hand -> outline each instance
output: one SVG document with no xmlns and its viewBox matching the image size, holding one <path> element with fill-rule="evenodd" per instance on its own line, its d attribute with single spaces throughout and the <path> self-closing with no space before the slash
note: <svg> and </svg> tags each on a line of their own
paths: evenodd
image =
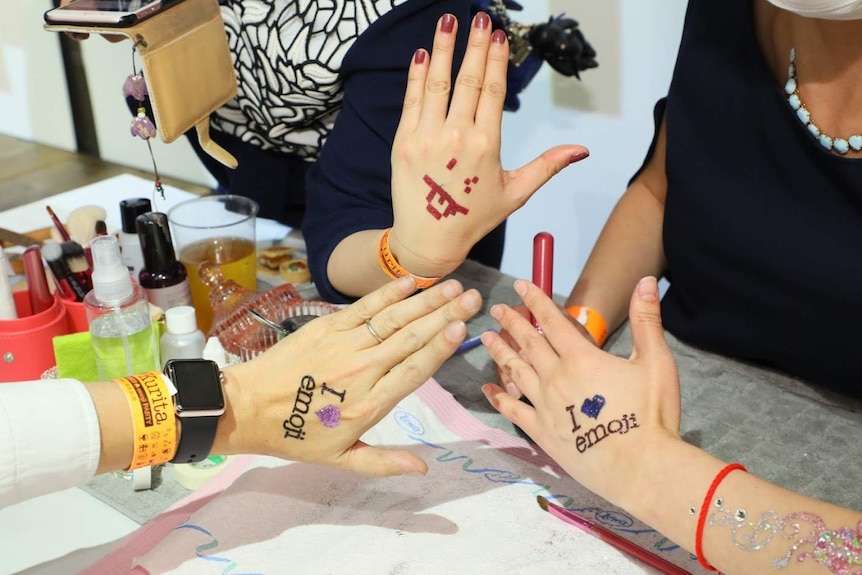
<svg viewBox="0 0 862 575">
<path fill-rule="evenodd" d="M 515 284 L 515 290 L 542 327 L 544 337 L 521 315 L 505 304 L 492 307 L 491 313 L 523 350 L 518 354 L 497 334 L 489 331 L 481 337 L 497 365 L 508 374 L 530 401 L 532 406 L 511 397 L 495 384 L 483 385 L 483 392 L 497 410 L 526 433 L 581 484 L 618 505 L 636 484 L 644 459 L 663 451 L 668 440 L 679 441 L 680 405 L 679 382 L 675 363 L 663 336 L 656 279 L 649 277 L 640 281 L 630 302 L 630 321 L 633 337 L 633 353 L 629 359 L 619 358 L 597 348 L 588 336 L 582 335 L 559 308 L 533 284 L 519 279 Z"/>
<path fill-rule="evenodd" d="M 566 166 L 587 156 L 585 147 L 571 145 L 554 147 L 519 170 L 504 171 L 500 162 L 500 136 L 508 61 L 508 47 L 505 33 L 499 30 L 491 34 L 488 14 L 480 13 L 473 18 L 467 50 L 456 81 L 450 105 L 451 73 L 457 23 L 452 15 L 444 15 L 438 23 L 432 58 L 423 50 L 418 50 L 410 67 L 401 120 L 394 141 L 392 155 L 392 191 L 394 222 L 389 244 L 398 262 L 413 274 L 429 277 L 443 276 L 462 264 L 472 246 L 526 202 L 538 188 Z"/>
<path fill-rule="evenodd" d="M 229 435 L 225 451 L 214 445 L 213 453 L 239 452 L 269 454 L 291 460 L 319 463 L 379 476 L 428 471 L 424 461 L 407 451 L 383 450 L 369 446 L 357 439 L 392 410 L 399 401 L 423 384 L 456 349 L 466 335 L 465 321 L 480 311 L 482 300 L 476 289 L 465 292 L 456 280 L 449 280 L 409 299 L 416 288 L 413 278 L 405 277 L 384 286 L 343 310 L 314 320 L 251 362 L 227 368 L 225 391 L 230 394 L 232 416 L 224 423 Z M 383 342 L 379 344 L 366 324 L 366 319 Z"/>
<path fill-rule="evenodd" d="M 504 389 L 508 394 L 517 399 L 521 398 L 523 394 L 516 384 L 509 375 L 506 370 L 497 366 L 496 370 L 498 381 L 498 385 Z M 513 337 L 506 330 L 502 330 L 498 333 L 506 345 L 516 352 L 520 352 L 520 347 Z M 591 342 L 595 342 L 584 326 L 569 314 L 563 310 L 564 314 L 578 331 Z M 528 308 L 523 305 L 512 306 L 512 310 L 519 314 L 527 320 L 531 320 L 531 314 Z"/>
</svg>

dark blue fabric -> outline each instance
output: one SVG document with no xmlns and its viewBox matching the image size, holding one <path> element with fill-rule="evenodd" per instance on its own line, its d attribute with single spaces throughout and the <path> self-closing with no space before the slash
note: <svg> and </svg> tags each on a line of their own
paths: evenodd
<svg viewBox="0 0 862 575">
<path fill-rule="evenodd" d="M 824 150 L 801 124 L 787 103 L 782 89 L 785 78 L 775 78 L 761 54 L 755 37 L 752 0 L 690 0 L 682 41 L 666 106 L 668 187 L 663 230 L 670 285 L 662 306 L 665 328 L 690 344 L 774 367 L 814 382 L 859 396 L 862 367 L 859 331 L 862 326 L 862 160 L 841 157 Z"/>
<path fill-rule="evenodd" d="M 331 286 L 326 273 L 327 262 L 335 246 L 347 236 L 364 229 L 385 229 L 393 224 L 390 188 L 390 158 L 391 144 L 399 121 L 409 63 L 416 49 L 422 47 L 430 51 L 437 20 L 446 12 L 456 15 L 459 23 L 458 43 L 454 68 L 457 72 L 463 55 L 470 24 L 471 0 L 410 0 L 383 16 L 362 34 L 347 54 L 342 66 L 344 105 L 316 163 L 309 167 L 306 181 L 307 208 L 303 231 L 308 249 L 309 265 L 319 293 L 328 300 L 342 302 L 350 300 Z M 473 248 L 470 258 L 494 267 L 500 267 L 505 229 L 503 224 Z"/>
</svg>

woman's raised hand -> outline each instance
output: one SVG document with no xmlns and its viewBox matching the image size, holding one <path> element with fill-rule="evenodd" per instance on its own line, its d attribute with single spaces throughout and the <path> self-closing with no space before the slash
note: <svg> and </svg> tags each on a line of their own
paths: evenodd
<svg viewBox="0 0 862 575">
<path fill-rule="evenodd" d="M 394 214 L 393 230 L 389 239 L 391 250 L 400 264 L 416 276 L 437 277 L 450 272 L 463 262 L 472 246 L 520 207 L 550 178 L 571 163 L 587 157 L 588 152 L 583 146 L 567 145 L 554 147 L 520 169 L 505 171 L 500 162 L 501 128 L 508 62 L 508 42 L 503 30 L 492 31 L 489 15 L 479 12 L 472 21 L 466 53 L 452 91 L 451 79 L 457 27 L 456 18 L 448 13 L 439 20 L 432 53 L 417 49 L 411 64 L 401 120 L 394 141 L 392 155 L 392 191 Z"/>
</svg>

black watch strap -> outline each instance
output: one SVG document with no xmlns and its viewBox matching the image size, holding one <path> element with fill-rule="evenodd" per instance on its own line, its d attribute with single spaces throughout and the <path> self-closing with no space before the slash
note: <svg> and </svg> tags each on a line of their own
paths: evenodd
<svg viewBox="0 0 862 575">
<path fill-rule="evenodd" d="M 215 436 L 219 419 L 219 416 L 203 416 L 199 417 L 180 417 L 181 428 L 180 439 L 177 451 L 171 463 L 185 464 L 202 461 L 209 456 Z"/>
</svg>

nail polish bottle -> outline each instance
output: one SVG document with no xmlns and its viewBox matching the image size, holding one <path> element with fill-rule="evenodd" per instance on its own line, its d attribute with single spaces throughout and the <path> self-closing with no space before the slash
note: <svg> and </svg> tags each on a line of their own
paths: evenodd
<svg viewBox="0 0 862 575">
<path fill-rule="evenodd" d="M 135 222 L 144 260 L 144 266 L 138 276 L 140 285 L 145 291 L 147 299 L 153 304 L 164 310 L 183 305 L 192 305 L 190 290 L 186 269 L 177 259 L 173 246 L 167 216 L 159 212 L 148 212 L 137 217 Z"/>
<path fill-rule="evenodd" d="M 139 274 L 144 265 L 143 256 L 135 222 L 136 218 L 140 215 L 152 211 L 150 199 L 144 198 L 130 198 L 120 201 L 121 229 L 117 235 L 121 252 L 121 261 L 128 268 L 133 280 L 138 281 Z"/>
</svg>

